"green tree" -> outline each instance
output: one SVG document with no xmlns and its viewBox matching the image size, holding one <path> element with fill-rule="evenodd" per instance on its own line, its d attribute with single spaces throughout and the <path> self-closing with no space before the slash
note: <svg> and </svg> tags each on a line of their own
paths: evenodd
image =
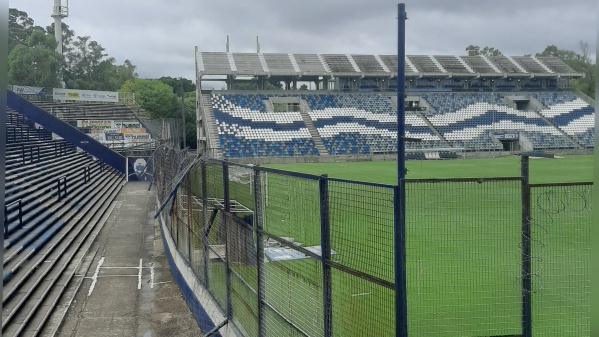
<svg viewBox="0 0 599 337">
<path fill-rule="evenodd" d="M 44 30 L 39 27 L 34 26 L 34 20 L 30 18 L 26 12 L 20 11 L 15 8 L 9 8 L 9 31 L 8 50 L 9 54 L 18 44 L 26 45 L 26 42 L 31 34 L 34 30 Z"/>
<path fill-rule="evenodd" d="M 171 117 L 176 110 L 177 98 L 171 87 L 156 79 L 136 79 L 127 81 L 123 84 L 119 91 L 124 92 L 130 92 L 134 93 L 136 102 L 150 114 L 152 118 L 158 119 Z"/>
<path fill-rule="evenodd" d="M 186 147 L 192 149 L 197 149 L 196 124 L 196 98 L 195 91 L 192 92 L 186 92 L 184 96 L 184 103 L 185 115 L 186 129 L 185 127 L 186 135 Z M 179 102 L 179 106 L 181 105 Z"/>
<path fill-rule="evenodd" d="M 25 44 L 20 43 L 13 47 L 8 57 L 8 79 L 11 84 L 22 85 L 50 87 L 58 86 L 60 83 L 59 77 L 60 65 L 60 57 L 55 51 L 55 44 L 54 37 L 47 34 L 42 30 L 33 30 L 25 42 Z"/>
<path fill-rule="evenodd" d="M 581 40 L 579 44 L 580 49 L 580 53 L 571 50 L 561 49 L 554 45 L 547 46 L 542 52 L 536 54 L 536 56 L 550 56 L 557 57 L 569 66 L 576 72 L 584 74 L 584 78 L 574 79 L 570 80 L 570 86 L 579 90 L 591 97 L 595 99 L 595 86 L 596 66 L 590 57 L 589 44 Z"/>
<path fill-rule="evenodd" d="M 112 91 L 117 90 L 127 81 L 133 81 L 137 76 L 135 71 L 136 67 L 128 59 L 121 65 L 116 65 L 116 60 L 105 52 L 105 48 L 88 36 L 78 37 L 66 47 L 64 70 L 64 79 L 68 88 L 81 89 L 104 90 Z"/>
<path fill-rule="evenodd" d="M 11 84 L 46 86 L 61 86 L 61 76 L 68 88 L 79 89 L 107 90 L 112 91 L 118 90 L 127 80 L 133 81 L 137 76 L 136 68 L 129 59 L 122 64 L 117 64 L 115 59 L 107 54 L 102 46 L 88 36 L 78 37 L 72 29 L 66 24 L 62 22 L 63 42 L 63 56 L 55 53 L 56 44 L 54 36 L 55 28 L 53 24 L 44 28 L 35 25 L 34 20 L 25 12 L 11 7 L 9 14 L 9 80 Z"/>
<path fill-rule="evenodd" d="M 468 56 L 476 56 L 480 55 L 489 56 L 499 56 L 503 55 L 499 50 L 493 47 L 484 46 L 481 50 L 480 46 L 470 45 L 464 49 L 468 52 Z"/>
<path fill-rule="evenodd" d="M 168 85 L 172 88 L 173 92 L 180 96 L 181 96 L 181 87 L 183 87 L 183 92 L 186 93 L 191 92 L 195 92 L 196 87 L 192 81 L 188 79 L 182 78 L 162 77 L 158 79 L 164 83 Z"/>
</svg>

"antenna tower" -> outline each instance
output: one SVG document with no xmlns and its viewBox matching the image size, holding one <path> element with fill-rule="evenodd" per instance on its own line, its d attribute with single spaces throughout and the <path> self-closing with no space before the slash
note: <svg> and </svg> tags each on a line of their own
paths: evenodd
<svg viewBox="0 0 599 337">
<path fill-rule="evenodd" d="M 68 17 L 68 0 L 54 0 L 53 11 L 52 16 L 54 19 L 55 34 L 55 38 L 57 43 L 56 52 L 61 55 L 63 51 L 62 30 L 62 19 Z"/>
</svg>

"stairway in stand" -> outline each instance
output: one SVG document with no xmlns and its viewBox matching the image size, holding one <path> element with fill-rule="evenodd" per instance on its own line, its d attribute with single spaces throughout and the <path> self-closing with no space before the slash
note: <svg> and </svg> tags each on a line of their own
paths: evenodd
<svg viewBox="0 0 599 337">
<path fill-rule="evenodd" d="M 305 124 L 309 131 L 314 142 L 315 146 L 318 150 L 321 156 L 328 156 L 329 153 L 324 144 L 315 126 L 314 125 L 312 120 L 308 114 L 311 110 L 306 102 L 302 101 L 302 108 L 300 113 Z"/>
</svg>

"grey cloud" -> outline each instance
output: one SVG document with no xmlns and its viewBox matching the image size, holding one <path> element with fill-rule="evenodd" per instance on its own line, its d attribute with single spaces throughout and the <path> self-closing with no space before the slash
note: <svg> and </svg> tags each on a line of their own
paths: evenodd
<svg viewBox="0 0 599 337">
<path fill-rule="evenodd" d="M 385 0 L 305 0 L 301 1 L 267 0 L 240 1 L 236 0 L 205 1 L 189 0 L 164 1 L 160 0 L 84 0 L 69 3 L 71 16 L 65 20 L 78 35 L 89 35 L 105 47 L 108 53 L 120 62 L 127 58 L 137 65 L 140 76 L 150 77 L 169 76 L 194 78 L 193 47 L 198 46 L 201 51 L 224 51 L 226 34 L 231 35 L 231 47 L 234 52 L 255 52 L 255 36 L 260 36 L 262 52 L 351 53 L 392 54 L 396 52 L 396 29 L 397 3 Z M 493 46 L 512 56 L 542 51 L 547 45 L 554 44 L 561 48 L 578 50 L 579 40 L 587 41 L 594 52 L 596 45 L 596 0 L 506 0 L 500 1 L 478 0 L 405 0 L 409 19 L 406 23 L 406 49 L 409 54 L 465 54 L 464 48 L 470 44 Z M 39 7 L 39 0 L 18 0 L 10 4 L 29 13 L 39 25 L 46 26 L 52 22 L 50 15 L 51 6 Z"/>
</svg>

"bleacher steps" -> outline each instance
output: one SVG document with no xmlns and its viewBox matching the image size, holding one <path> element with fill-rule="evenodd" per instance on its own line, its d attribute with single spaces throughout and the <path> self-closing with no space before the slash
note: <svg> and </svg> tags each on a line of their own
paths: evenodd
<svg viewBox="0 0 599 337">
<path fill-rule="evenodd" d="M 475 73 L 473 69 L 460 57 L 462 56 L 456 56 L 457 60 L 471 73 Z"/>
<path fill-rule="evenodd" d="M 542 119 L 549 125 L 550 125 L 556 129 L 572 143 L 576 148 L 580 149 L 584 149 L 585 147 L 574 138 L 561 129 L 560 127 L 547 118 L 539 111 L 535 111 L 536 115 Z"/>
<path fill-rule="evenodd" d="M 420 72 L 417 69 L 408 57 L 406 56 L 405 58 L 405 62 L 409 67 L 412 72 L 416 73 Z"/>
<path fill-rule="evenodd" d="M 321 54 L 317 54 L 317 56 L 326 72 L 330 73 L 332 72 L 330 68 L 324 58 Z"/>
<path fill-rule="evenodd" d="M 481 58 L 497 73 L 501 73 L 501 72 L 488 58 L 484 55 L 480 55 Z"/>
<path fill-rule="evenodd" d="M 517 68 L 522 72 L 525 73 L 529 73 L 523 67 L 510 56 L 507 56 L 506 54 L 506 58 Z"/>
<path fill-rule="evenodd" d="M 237 72 L 237 69 L 235 61 L 232 53 L 227 53 L 227 55 L 229 63 L 230 68 L 232 72 Z"/>
<path fill-rule="evenodd" d="M 346 54 L 346 56 L 348 59 L 350 63 L 355 71 L 355 72 L 360 73 L 361 71 L 359 67 L 351 55 L 352 54 Z"/>
<path fill-rule="evenodd" d="M 202 94 L 202 104 L 201 108 L 203 117 L 205 120 L 204 124 L 206 128 L 205 132 L 209 133 L 208 134 L 209 148 L 214 150 L 213 155 L 217 158 L 222 158 L 222 151 L 220 147 L 218 130 L 211 103 L 212 101 L 212 96 L 208 93 Z"/>
<path fill-rule="evenodd" d="M 376 54 L 378 55 L 374 55 L 375 58 L 381 67 L 386 73 L 390 73 L 390 71 L 386 65 L 382 60 L 380 57 L 380 55 Z"/>
<path fill-rule="evenodd" d="M 295 72 L 296 72 L 300 73 L 301 71 L 298 64 L 296 58 L 295 60 L 295 56 L 291 53 L 288 53 L 289 58 Z"/>
<path fill-rule="evenodd" d="M 546 71 L 549 73 L 553 74 L 555 72 L 549 68 L 542 62 L 533 55 L 531 55 L 532 60 L 540 66 Z"/>
<path fill-rule="evenodd" d="M 428 56 L 431 60 L 438 68 L 443 73 L 447 73 L 447 71 L 438 61 L 433 55 L 428 55 Z"/>
<path fill-rule="evenodd" d="M 302 99 L 301 104 L 302 108 L 300 109 L 300 113 L 305 124 L 309 131 L 314 142 L 315 146 L 318 150 L 321 156 L 326 156 L 330 155 L 324 144 L 321 137 L 313 123 L 312 119 L 310 118 L 309 113 L 311 110 L 308 103 Z"/>
<path fill-rule="evenodd" d="M 258 53 L 258 58 L 261 64 L 262 68 L 262 69 L 265 73 L 269 73 L 270 71 L 267 64 L 265 59 L 263 53 Z"/>
<path fill-rule="evenodd" d="M 446 147 L 450 148 L 452 147 L 451 145 L 444 136 L 440 133 L 438 131 L 428 119 L 419 111 L 414 111 L 415 114 L 425 121 L 425 122 L 429 127 L 434 134 L 438 136 L 441 140 L 441 141 L 445 143 Z"/>
<path fill-rule="evenodd" d="M 5 304 L 3 308 L 3 333 L 10 335 L 17 335 L 23 331 L 27 333 L 39 330 L 53 310 L 72 274 L 65 272 L 72 263 L 79 264 L 73 258 L 80 252 L 84 243 L 89 241 L 90 234 L 96 228 L 124 181 L 123 175 L 105 175 L 105 180 L 97 181 L 92 189 L 98 193 L 81 193 L 81 198 L 72 201 L 86 206 L 79 208 L 74 208 L 63 218 L 65 225 L 28 261 L 29 272 L 19 280 L 12 280 L 4 290 L 3 298 Z M 19 289 L 19 294 L 14 293 L 14 289 Z"/>
<path fill-rule="evenodd" d="M 72 144 L 76 145 L 86 152 L 103 161 L 110 166 L 122 173 L 126 173 L 126 162 L 124 157 L 99 142 L 91 137 L 81 132 L 76 128 L 50 114 L 39 107 L 19 96 L 11 91 L 7 91 L 7 105 L 14 110 L 27 117 L 32 121 L 41 125 L 46 129 L 58 135 Z"/>
</svg>

